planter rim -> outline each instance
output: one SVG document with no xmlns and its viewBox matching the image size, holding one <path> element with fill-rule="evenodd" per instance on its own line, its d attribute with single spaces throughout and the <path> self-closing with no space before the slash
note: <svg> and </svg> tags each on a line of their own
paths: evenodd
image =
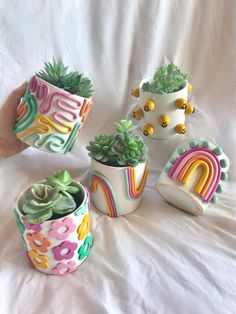
<svg viewBox="0 0 236 314">
<path fill-rule="evenodd" d="M 89 100 L 92 100 L 92 97 L 88 98 L 75 94 L 73 94 L 63 89 L 56 86 L 41 78 L 35 74 L 35 76 L 34 74 L 31 78 L 31 80 L 33 76 L 34 78 L 34 76 L 41 81 L 45 83 L 51 87 L 57 89 L 59 90 L 57 91 L 61 91 L 68 94 L 69 95 L 73 96 L 77 98 L 78 97 Z M 30 81 L 29 82 L 30 84 Z"/>
<path fill-rule="evenodd" d="M 177 93 L 178 93 L 184 89 L 185 89 L 188 83 L 188 82 L 186 79 L 183 87 L 184 88 L 182 88 L 177 91 L 170 93 L 160 93 L 144 92 L 142 91 L 142 93 L 147 94 L 157 95 L 161 96 L 170 95 Z M 142 79 L 139 84 L 140 89 L 142 90 L 142 88 L 143 83 L 153 81 L 153 78 L 152 77 L 149 77 Z"/>
<path fill-rule="evenodd" d="M 141 164 L 146 164 L 147 162 L 148 161 L 143 162 L 139 162 L 136 166 L 132 167 L 133 166 L 118 166 L 120 167 L 106 165 L 98 161 L 91 157 L 90 157 L 92 162 L 97 163 L 101 165 L 106 168 L 115 169 L 121 169 L 119 170 L 125 169 L 129 167 L 134 168 Z"/>
<path fill-rule="evenodd" d="M 53 219 L 49 219 L 42 222 L 42 223 L 47 222 L 53 221 L 59 219 L 66 217 L 71 214 L 75 211 L 79 209 L 78 208 L 82 207 L 86 200 L 86 195 L 87 193 L 85 187 L 80 183 L 73 180 L 72 179 L 72 183 L 79 187 L 82 190 L 83 194 L 83 199 L 80 205 L 77 207 L 72 211 L 61 217 Z M 23 197 L 28 189 L 30 189 L 34 184 L 43 183 L 47 181 L 45 180 L 39 180 L 41 181 L 37 181 L 34 183 L 25 188 L 18 196 L 15 200 L 15 202 L 17 206 L 20 213 L 24 216 L 19 205 L 20 202 Z"/>
</svg>

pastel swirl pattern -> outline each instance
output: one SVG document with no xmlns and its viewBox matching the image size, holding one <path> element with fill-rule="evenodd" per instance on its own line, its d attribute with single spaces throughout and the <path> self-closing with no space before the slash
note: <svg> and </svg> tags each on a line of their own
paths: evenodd
<svg viewBox="0 0 236 314">
<path fill-rule="evenodd" d="M 30 81 L 23 99 L 17 109 L 17 115 L 16 122 L 13 129 L 18 138 L 34 147 L 44 150 L 48 150 L 57 153 L 65 153 L 70 151 L 75 141 L 76 135 L 84 123 L 91 109 L 91 101 L 81 97 L 74 97 L 67 92 L 57 90 L 51 85 L 43 81 L 36 76 L 33 76 Z"/>
</svg>

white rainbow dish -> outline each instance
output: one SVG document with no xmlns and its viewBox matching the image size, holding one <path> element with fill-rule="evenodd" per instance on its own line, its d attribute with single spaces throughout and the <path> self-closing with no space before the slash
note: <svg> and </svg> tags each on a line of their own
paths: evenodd
<svg viewBox="0 0 236 314">
<path fill-rule="evenodd" d="M 218 198 L 217 194 L 222 192 L 225 182 L 228 178 L 229 160 L 221 148 L 215 145 L 211 142 L 207 140 L 197 140 L 193 139 L 184 142 L 176 149 L 165 166 L 155 186 L 157 190 L 165 200 L 178 208 L 190 213 L 194 215 L 203 214 L 210 202 L 211 203 L 215 204 Z"/>
</svg>

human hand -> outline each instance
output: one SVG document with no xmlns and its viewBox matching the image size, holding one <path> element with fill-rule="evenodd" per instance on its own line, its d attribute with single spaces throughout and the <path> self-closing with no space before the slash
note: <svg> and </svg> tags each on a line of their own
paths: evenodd
<svg viewBox="0 0 236 314">
<path fill-rule="evenodd" d="M 28 147 L 28 145 L 19 140 L 16 136 L 13 131 L 13 126 L 15 122 L 17 114 L 17 107 L 19 104 L 21 99 L 24 95 L 27 86 L 27 82 L 24 82 L 21 86 L 12 91 L 12 92 L 8 97 L 4 103 L 0 108 L 0 159 L 6 158 L 16 154 L 22 151 Z"/>
</svg>

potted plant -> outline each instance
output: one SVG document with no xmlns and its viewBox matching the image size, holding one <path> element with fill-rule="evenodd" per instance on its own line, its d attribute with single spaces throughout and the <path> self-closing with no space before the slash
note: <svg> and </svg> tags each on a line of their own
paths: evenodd
<svg viewBox="0 0 236 314">
<path fill-rule="evenodd" d="M 90 80 L 82 74 L 76 71 L 69 72 L 68 67 L 59 61 L 53 60 L 53 63 L 45 63 L 44 70 L 37 72 L 30 80 L 27 87 L 26 92 L 17 109 L 17 115 L 16 122 L 13 129 L 17 137 L 29 145 L 42 150 L 57 153 L 66 153 L 71 150 L 78 132 L 83 125 L 90 111 L 91 107 L 92 84 Z"/>
<path fill-rule="evenodd" d="M 90 230 L 89 197 L 87 190 L 80 183 L 73 181 L 67 171 L 57 171 L 53 176 L 46 177 L 46 181 L 41 181 L 32 185 L 22 192 L 16 200 L 14 207 L 14 212 L 16 220 L 23 242 L 32 265 L 37 269 L 45 274 L 64 275 L 75 271 L 80 264 L 88 257 L 92 243 L 92 236 Z"/>
<path fill-rule="evenodd" d="M 176 207 L 194 215 L 203 214 L 210 203 L 213 204 L 217 202 L 218 196 L 223 190 L 226 181 L 228 177 L 229 164 L 229 160 L 221 148 L 208 140 L 203 140 L 191 139 L 183 142 L 178 146 L 167 162 L 155 186 L 157 190 L 164 199 Z"/>
<path fill-rule="evenodd" d="M 139 87 L 132 89 L 132 95 L 139 98 L 139 106 L 133 110 L 133 118 L 137 120 L 142 120 L 142 129 L 144 135 L 160 139 L 169 137 L 178 134 L 184 134 L 186 131 L 185 120 L 185 116 L 189 115 L 195 111 L 194 106 L 188 103 L 188 94 L 192 88 L 189 82 L 189 74 L 180 70 L 177 66 L 172 63 L 159 67 L 152 78 L 142 80 Z"/>
<path fill-rule="evenodd" d="M 94 140 L 90 141 L 87 149 L 91 158 L 91 191 L 92 199 L 96 208 L 112 217 L 129 214 L 137 208 L 141 200 L 141 196 L 147 179 L 147 165 L 146 165 L 148 149 L 142 138 L 131 133 L 134 128 L 131 121 L 126 120 L 122 120 L 117 124 L 116 133 L 106 135 L 97 135 Z"/>
</svg>

